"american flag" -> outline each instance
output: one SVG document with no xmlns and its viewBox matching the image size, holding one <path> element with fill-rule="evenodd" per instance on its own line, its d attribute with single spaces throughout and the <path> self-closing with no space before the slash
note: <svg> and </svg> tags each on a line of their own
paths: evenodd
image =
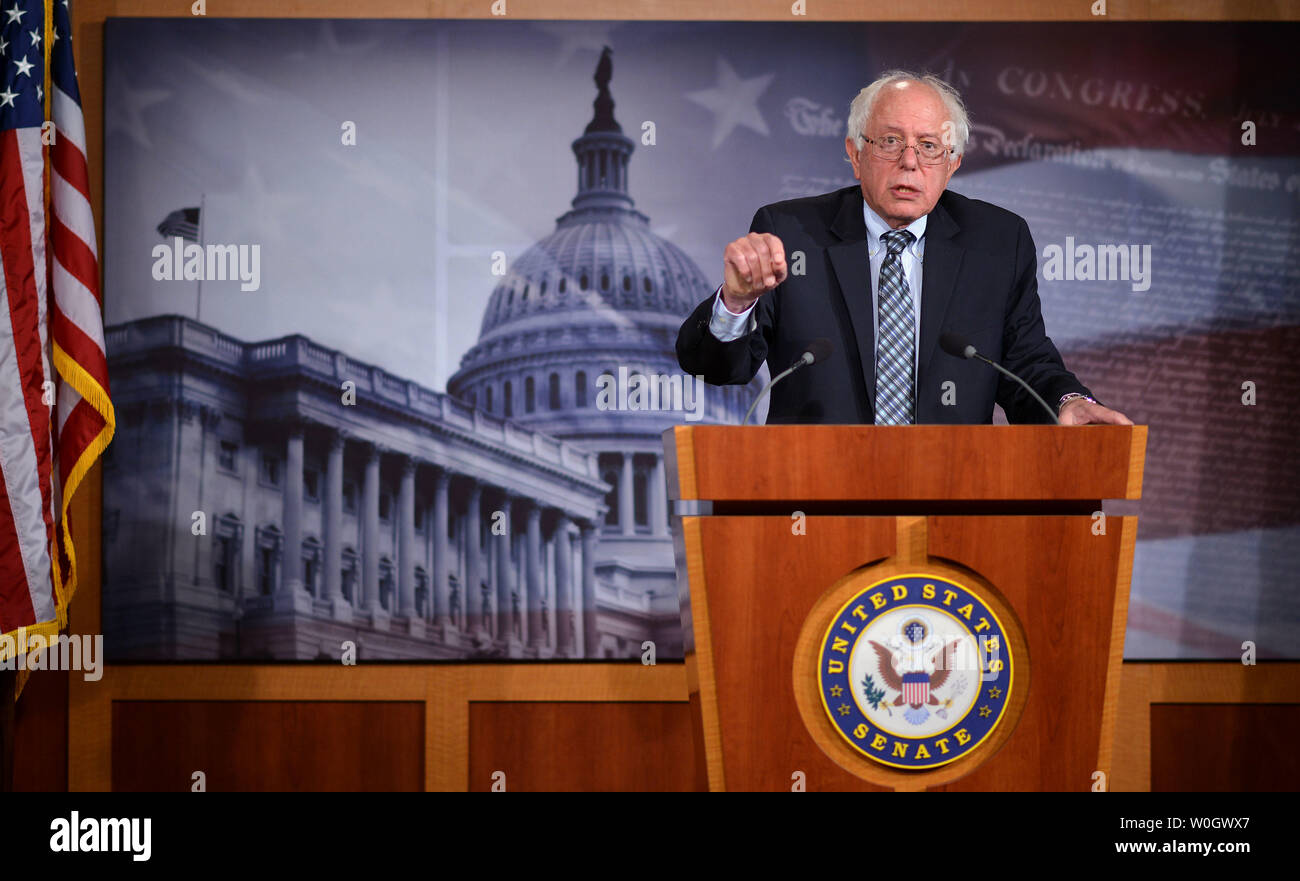
<svg viewBox="0 0 1300 881">
<path fill-rule="evenodd" d="M 196 207 L 177 209 L 170 213 L 157 227 L 157 232 L 165 238 L 179 237 L 186 241 L 196 242 L 198 238 L 200 217 L 200 208 Z"/>
<path fill-rule="evenodd" d="M 54 637 L 67 623 L 67 606 L 76 588 L 76 563 L 68 520 L 69 503 L 81 480 L 112 438 L 114 425 L 105 354 L 95 233 L 90 201 L 85 130 L 72 53 L 67 0 L 53 2 L 51 28 L 42 0 L 8 0 L 0 5 L 0 275 L 0 634 L 0 661 L 23 651 L 32 636 Z"/>
</svg>

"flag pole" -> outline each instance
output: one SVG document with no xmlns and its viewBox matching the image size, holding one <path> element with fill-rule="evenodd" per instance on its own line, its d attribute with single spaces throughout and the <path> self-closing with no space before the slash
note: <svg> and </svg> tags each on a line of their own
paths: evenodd
<svg viewBox="0 0 1300 881">
<path fill-rule="evenodd" d="M 205 194 L 201 192 L 200 204 L 198 222 L 198 243 L 202 252 L 203 246 L 203 229 L 205 213 Z M 196 304 L 196 321 L 201 321 L 201 290 L 203 271 L 201 270 L 197 281 Z"/>
</svg>

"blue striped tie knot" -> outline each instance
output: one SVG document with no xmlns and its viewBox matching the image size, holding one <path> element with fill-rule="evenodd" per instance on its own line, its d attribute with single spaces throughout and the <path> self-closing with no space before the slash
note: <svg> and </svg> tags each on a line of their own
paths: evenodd
<svg viewBox="0 0 1300 881">
<path fill-rule="evenodd" d="M 889 230 L 880 237 L 885 243 L 888 255 L 895 256 L 901 253 L 914 239 L 914 235 L 907 229 L 902 229 L 898 230 Z"/>
</svg>

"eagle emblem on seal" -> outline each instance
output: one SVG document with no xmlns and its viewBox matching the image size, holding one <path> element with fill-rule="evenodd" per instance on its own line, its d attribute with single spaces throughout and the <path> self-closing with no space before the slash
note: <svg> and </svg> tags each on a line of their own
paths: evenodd
<svg viewBox="0 0 1300 881">
<path fill-rule="evenodd" d="M 900 627 L 901 648 L 892 649 L 874 640 L 869 642 L 877 657 L 877 670 L 886 688 L 898 692 L 891 705 L 906 708 L 903 712 L 904 718 L 913 725 L 921 725 L 930 717 L 930 707 L 940 707 L 940 716 L 946 716 L 943 710 L 950 701 L 942 701 L 933 693 L 946 685 L 953 671 L 953 662 L 962 640 L 956 639 L 934 647 L 928 624 L 920 618 L 911 618 Z M 877 696 L 871 692 L 874 687 L 869 678 L 864 684 L 870 698 Z"/>
</svg>

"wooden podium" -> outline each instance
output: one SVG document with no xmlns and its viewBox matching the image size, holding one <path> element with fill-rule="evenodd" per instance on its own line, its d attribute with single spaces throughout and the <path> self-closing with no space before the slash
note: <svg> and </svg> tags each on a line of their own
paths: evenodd
<svg viewBox="0 0 1300 881">
<path fill-rule="evenodd" d="M 712 790 L 1107 790 L 1137 518 L 1102 513 L 1102 499 L 1139 499 L 1146 441 L 1146 426 L 678 426 L 665 433 L 690 699 L 695 728 L 697 785 Z"/>
</svg>

